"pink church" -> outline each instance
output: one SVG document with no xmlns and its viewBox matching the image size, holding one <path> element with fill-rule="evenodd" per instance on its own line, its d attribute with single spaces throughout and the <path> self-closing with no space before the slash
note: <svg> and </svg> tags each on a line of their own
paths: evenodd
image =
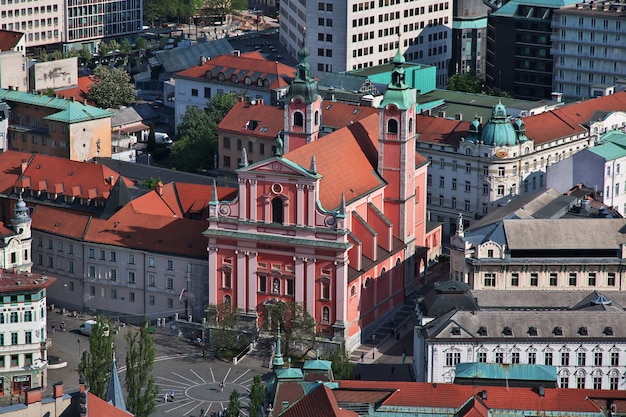
<svg viewBox="0 0 626 417">
<path fill-rule="evenodd" d="M 232 303 L 243 317 L 256 321 L 265 304 L 281 301 L 295 301 L 302 304 L 315 319 L 321 332 L 338 341 L 344 341 L 349 351 L 379 323 L 387 319 L 424 280 L 429 254 L 440 252 L 441 227 L 426 220 L 426 179 L 429 162 L 415 151 L 415 93 L 405 82 L 404 59 L 399 52 L 394 56 L 392 77 L 378 112 L 324 136 L 320 133 L 323 106 L 316 82 L 311 78 L 307 48 L 300 49 L 296 76 L 289 89 L 284 112 L 284 141 L 277 139 L 275 157 L 249 165 L 244 151 L 241 168 L 237 172 L 239 188 L 236 199 L 221 202 L 215 195 L 210 204 L 207 230 L 209 270 L 209 304 Z"/>
</svg>

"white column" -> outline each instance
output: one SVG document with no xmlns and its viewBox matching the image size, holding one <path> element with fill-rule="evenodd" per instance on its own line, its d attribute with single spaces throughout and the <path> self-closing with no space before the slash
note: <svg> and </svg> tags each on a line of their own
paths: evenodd
<svg viewBox="0 0 626 417">
<path fill-rule="evenodd" d="M 315 185 L 308 185 L 307 206 L 308 211 L 307 226 L 315 226 L 315 207 L 316 203 L 315 198 Z"/>
<path fill-rule="evenodd" d="M 315 318 L 318 316 L 315 310 L 315 270 L 316 260 L 313 258 L 306 258 L 306 278 L 305 276 L 306 283 L 306 308 L 310 315 Z"/>
<path fill-rule="evenodd" d="M 246 277 L 247 273 L 246 268 L 246 252 L 239 250 L 235 251 L 237 258 L 236 278 L 237 282 L 236 293 L 237 303 L 236 301 L 237 308 L 245 311 L 246 305 L 245 301 L 246 293 Z"/>
<path fill-rule="evenodd" d="M 299 227 L 304 225 L 304 216 L 305 212 L 304 201 L 304 185 L 300 184 L 296 184 L 297 193 L 296 196 L 296 200 L 297 214 L 296 223 Z"/>
<path fill-rule="evenodd" d="M 336 322 L 339 324 L 344 324 L 347 319 L 347 272 L 348 270 L 346 261 L 336 262 L 336 291 L 335 295 L 336 299 L 335 301 L 336 307 Z"/>
<path fill-rule="evenodd" d="M 248 181 L 250 182 L 250 191 L 249 212 L 249 216 L 248 216 L 250 221 L 256 221 L 257 219 L 257 213 L 256 209 L 257 201 L 257 181 L 253 179 L 253 180 Z"/>
<path fill-rule="evenodd" d="M 295 299 L 296 303 L 304 304 L 304 258 L 300 257 L 294 257 L 295 265 Z"/>
<path fill-rule="evenodd" d="M 248 285 L 247 293 L 248 297 L 248 303 L 247 308 L 249 312 L 255 312 L 257 304 L 257 279 L 258 281 L 257 272 L 257 252 L 249 252 L 248 257 L 248 279 L 247 277 Z"/>
<path fill-rule="evenodd" d="M 208 253 L 208 258 L 209 280 L 208 297 L 208 301 L 209 305 L 217 305 L 217 292 L 218 288 L 217 279 L 218 272 L 217 257 L 218 247 L 209 246 L 207 247 Z"/>
<path fill-rule="evenodd" d="M 246 179 L 239 179 L 239 190 L 238 194 L 239 202 L 239 219 L 244 220 L 246 219 L 247 209 L 246 204 L 247 206 L 247 194 Z"/>
</svg>

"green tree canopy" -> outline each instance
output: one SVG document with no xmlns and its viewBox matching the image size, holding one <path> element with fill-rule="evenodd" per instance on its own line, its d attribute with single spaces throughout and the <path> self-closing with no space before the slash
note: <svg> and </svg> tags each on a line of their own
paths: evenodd
<svg viewBox="0 0 626 417">
<path fill-rule="evenodd" d="M 355 364 L 349 361 L 349 355 L 344 346 L 338 346 L 333 349 L 329 350 L 322 355 L 323 359 L 331 361 L 332 365 L 333 377 L 338 380 L 345 379 L 351 379 Z"/>
<path fill-rule="evenodd" d="M 130 81 L 130 75 L 124 70 L 117 68 L 110 68 L 100 65 L 94 69 L 95 81 L 89 86 L 88 93 L 88 98 L 98 106 L 102 108 L 117 108 L 123 105 L 128 105 L 134 103 L 137 95 L 137 93 Z"/>
<path fill-rule="evenodd" d="M 92 58 L 92 54 L 88 47 L 84 47 L 80 49 L 78 53 L 79 60 L 86 64 L 90 62 Z"/>
<path fill-rule="evenodd" d="M 263 402 L 264 404 L 265 389 L 260 375 L 255 375 L 253 379 L 253 383 L 250 390 L 250 417 L 258 417 L 262 410 Z"/>
<path fill-rule="evenodd" d="M 212 333 L 212 344 L 219 347 L 220 350 L 229 351 L 234 351 L 240 347 L 238 327 L 239 325 L 239 318 L 236 307 L 225 303 L 217 304 L 217 328 L 214 329 Z"/>
<path fill-rule="evenodd" d="M 89 351 L 84 351 L 78 369 L 79 373 L 84 376 L 90 391 L 95 395 L 101 398 L 105 396 L 112 364 L 112 356 L 114 348 L 114 337 L 111 324 L 109 320 L 103 317 L 98 317 L 92 331 L 89 341 Z"/>
<path fill-rule="evenodd" d="M 190 172 L 195 172 L 213 167 L 213 160 L 217 150 L 217 126 L 236 102 L 237 94 L 231 93 L 227 94 L 219 94 L 209 100 L 206 111 L 189 105 L 178 128 L 177 140 L 171 151 L 169 162 L 170 166 L 179 170 Z"/>
<path fill-rule="evenodd" d="M 480 79 L 475 72 L 472 71 L 464 73 L 459 73 L 455 74 L 448 78 L 447 89 L 456 91 L 472 93 L 480 94 L 482 90 L 482 83 Z"/>
<path fill-rule="evenodd" d="M 159 387 L 155 384 L 155 380 L 151 373 L 155 357 L 155 351 L 152 338 L 149 331 L 149 322 L 144 318 L 143 324 L 137 332 L 130 332 L 125 335 L 125 339 L 128 345 L 126 360 L 126 386 L 128 394 L 126 404 L 129 411 L 137 417 L 148 417 L 153 413 L 156 407 L 154 400 L 158 392 Z"/>
<path fill-rule="evenodd" d="M 275 334 L 280 326 L 282 337 L 285 347 L 283 351 L 285 356 L 288 356 L 292 345 L 295 343 L 302 343 L 308 345 L 310 350 L 314 347 L 316 334 L 316 324 L 314 319 L 300 303 L 279 301 L 275 303 L 267 305 L 261 313 L 262 328 Z"/>
<path fill-rule="evenodd" d="M 226 416 L 229 417 L 239 417 L 241 405 L 240 404 L 240 397 L 238 392 L 236 389 L 231 393 L 230 397 L 227 411 Z"/>
</svg>

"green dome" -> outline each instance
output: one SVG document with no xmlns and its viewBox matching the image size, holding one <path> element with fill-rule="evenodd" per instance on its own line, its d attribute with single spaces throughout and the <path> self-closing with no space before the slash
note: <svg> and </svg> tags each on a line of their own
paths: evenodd
<svg viewBox="0 0 626 417">
<path fill-rule="evenodd" d="M 287 93 L 287 99 L 290 100 L 295 97 L 299 97 L 306 103 L 312 103 L 319 97 L 317 83 L 314 78 L 311 77 L 310 69 L 310 65 L 308 62 L 309 51 L 304 44 L 298 52 L 299 63 L 296 67 L 296 76 L 290 86 Z"/>
<path fill-rule="evenodd" d="M 499 103 L 493 107 L 492 116 L 482 129 L 480 139 L 485 145 L 494 146 L 514 146 L 517 142 L 517 134 L 512 124 L 508 122 L 505 106 Z"/>
</svg>

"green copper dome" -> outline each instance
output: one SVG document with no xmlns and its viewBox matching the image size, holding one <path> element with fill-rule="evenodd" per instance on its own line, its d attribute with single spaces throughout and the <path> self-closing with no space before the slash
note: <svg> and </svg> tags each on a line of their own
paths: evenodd
<svg viewBox="0 0 626 417">
<path fill-rule="evenodd" d="M 405 110 L 411 108 L 414 102 L 413 90 L 408 85 L 405 80 L 405 74 L 404 67 L 405 59 L 398 48 L 398 50 L 392 61 L 394 68 L 391 75 L 392 79 L 388 85 L 387 90 L 384 94 L 383 100 L 380 105 L 380 108 L 385 108 L 387 105 L 392 104 L 396 105 L 399 109 Z"/>
<path fill-rule="evenodd" d="M 311 76 L 310 64 L 308 62 L 309 51 L 304 44 L 298 52 L 299 63 L 296 67 L 296 75 L 287 92 L 287 99 L 290 100 L 299 96 L 305 103 L 312 103 L 319 97 L 317 83 Z"/>
<path fill-rule="evenodd" d="M 499 103 L 493 107 L 492 116 L 483 128 L 479 139 L 486 145 L 493 146 L 514 146 L 517 142 L 517 134 L 512 124 L 508 121 L 505 106 Z"/>
</svg>

